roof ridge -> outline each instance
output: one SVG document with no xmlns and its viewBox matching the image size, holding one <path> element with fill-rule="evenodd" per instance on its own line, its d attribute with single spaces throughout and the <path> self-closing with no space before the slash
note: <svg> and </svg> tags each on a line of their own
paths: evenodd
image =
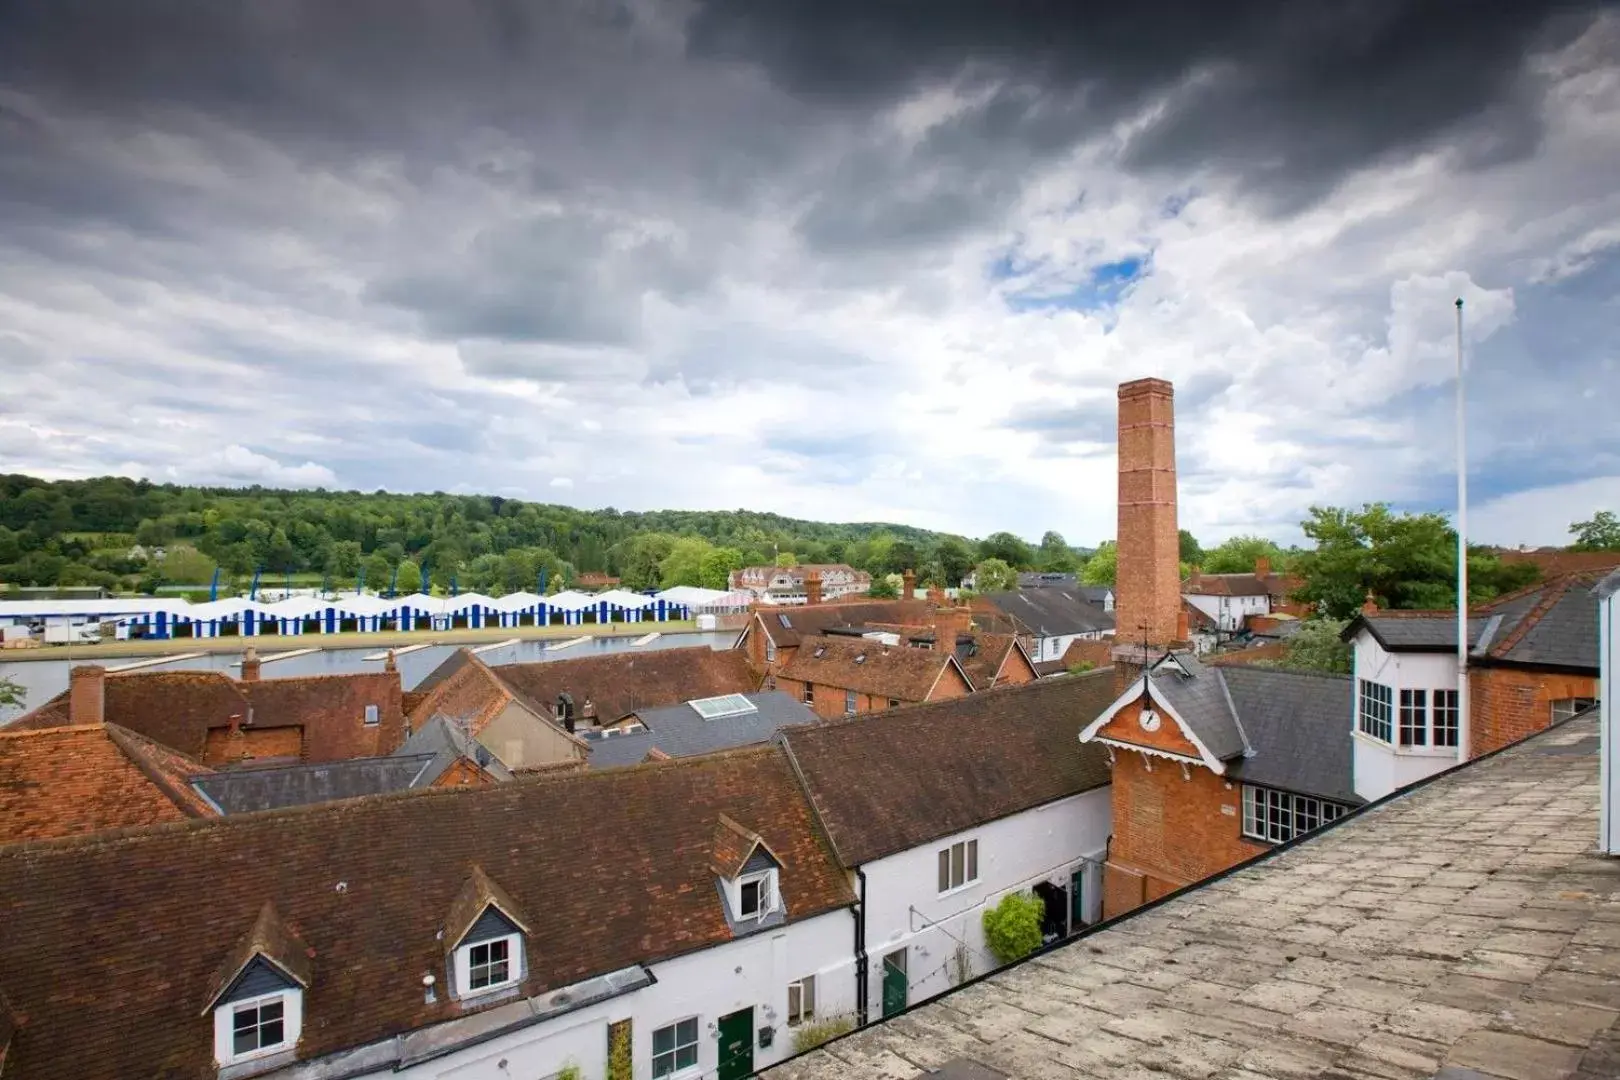
<svg viewBox="0 0 1620 1080">
<path fill-rule="evenodd" d="M 68 732 L 78 732 L 101 729 L 108 726 L 102 723 L 82 724 L 73 724 L 69 723 L 45 728 L 17 728 L 12 725 L 0 727 L 0 738 L 20 738 L 27 736 L 57 735 Z"/>
<path fill-rule="evenodd" d="M 1250 671 L 1280 675 L 1288 675 L 1342 681 L 1349 681 L 1355 679 L 1352 673 L 1330 672 L 1313 669 L 1293 668 L 1278 666 L 1262 666 L 1255 664 L 1217 665 L 1211 664 L 1207 666 L 1223 671 Z"/>
<path fill-rule="evenodd" d="M 1486 655 L 1492 658 L 1499 659 L 1518 645 L 1523 639 L 1569 591 L 1575 583 L 1572 579 L 1575 575 L 1564 575 L 1543 585 L 1543 595 L 1518 621 L 1509 633 L 1488 649 Z"/>
<path fill-rule="evenodd" d="M 966 703 L 983 702 L 995 695 L 1006 695 L 1018 693 L 1055 692 L 1062 688 L 1073 686 L 1076 682 L 1112 673 L 1112 666 L 1106 666 L 1062 678 L 1042 678 L 1025 683 L 994 686 L 959 697 L 939 701 L 906 703 L 874 713 L 837 717 L 782 729 L 778 734 L 785 739 L 798 731 L 814 731 L 875 722 L 886 722 L 896 714 L 905 714 L 905 719 L 913 719 L 924 710 L 942 710 L 953 707 L 961 707 Z"/>
</svg>

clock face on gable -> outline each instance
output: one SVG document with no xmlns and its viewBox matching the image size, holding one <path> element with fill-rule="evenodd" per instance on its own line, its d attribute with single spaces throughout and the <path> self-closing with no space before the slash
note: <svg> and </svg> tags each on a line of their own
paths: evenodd
<svg viewBox="0 0 1620 1080">
<path fill-rule="evenodd" d="M 1150 733 L 1155 732 L 1160 728 L 1161 718 L 1157 712 L 1149 708 L 1144 708 L 1139 716 L 1139 725 L 1145 731 Z"/>
</svg>

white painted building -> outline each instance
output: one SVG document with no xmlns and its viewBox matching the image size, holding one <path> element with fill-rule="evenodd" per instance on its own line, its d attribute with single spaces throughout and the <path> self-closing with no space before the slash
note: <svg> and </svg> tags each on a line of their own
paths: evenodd
<svg viewBox="0 0 1620 1080">
<path fill-rule="evenodd" d="M 1111 827 L 1110 789 L 1102 787 L 950 834 L 865 864 L 867 952 L 870 956 L 868 998 L 883 1015 L 947 991 L 965 979 L 1000 966 L 985 944 L 983 914 L 1006 894 L 1046 885 L 1063 893 L 1064 932 L 1073 932 L 1100 918 L 1101 868 Z M 896 993 L 897 971 L 905 973 L 905 995 Z"/>
<path fill-rule="evenodd" d="M 1467 740 L 1457 718 L 1456 620 L 1437 617 L 1430 619 L 1402 618 L 1365 619 L 1352 630 L 1355 714 L 1351 719 L 1355 794 L 1369 802 L 1460 763 Z M 1477 637 L 1479 623 L 1471 620 L 1471 635 Z"/>
<path fill-rule="evenodd" d="M 1600 850 L 1610 855 L 1620 855 L 1620 700 L 1616 700 L 1620 693 L 1620 570 L 1616 570 L 1598 586 L 1600 678 L 1601 784 Z"/>
<path fill-rule="evenodd" d="M 1183 599 L 1213 620 L 1218 630 L 1223 633 L 1234 633 L 1244 628 L 1246 618 L 1271 614 L 1270 596 L 1266 594 L 1252 595 L 1221 595 L 1198 593 L 1184 593 Z"/>
</svg>

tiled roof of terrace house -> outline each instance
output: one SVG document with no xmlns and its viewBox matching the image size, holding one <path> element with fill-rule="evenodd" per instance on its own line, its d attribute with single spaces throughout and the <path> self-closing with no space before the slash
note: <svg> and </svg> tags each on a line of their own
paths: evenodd
<svg viewBox="0 0 1620 1080">
<path fill-rule="evenodd" d="M 1075 746 L 1078 727 L 1112 701 L 1112 671 L 1103 670 L 1070 678 L 1006 687 L 941 702 L 891 710 L 874 719 L 859 718 L 788 730 L 782 736 L 806 784 L 820 818 L 845 866 L 854 866 L 1111 782 L 1106 755 L 1099 746 Z"/>
<path fill-rule="evenodd" d="M 189 787 L 190 777 L 207 772 L 201 766 L 149 740 L 112 724 L 0 732 L 0 844 L 89 834 L 100 831 L 212 816 L 218 812 Z"/>
<path fill-rule="evenodd" d="M 749 669 L 746 655 L 730 650 L 719 651 L 703 646 L 639 652 L 624 652 L 566 660 L 506 665 L 493 669 L 503 682 L 531 702 L 549 706 L 565 690 L 579 706 L 590 697 L 602 723 L 613 723 L 639 710 L 732 693 L 747 693 L 758 689 L 758 680 Z"/>
<path fill-rule="evenodd" d="M 302 987 L 302 1033 L 292 1053 L 301 1063 L 345 1053 L 313 1075 L 380 1074 L 489 1031 L 494 1024 L 531 1022 L 550 1006 L 548 992 L 730 941 L 751 930 L 733 929 L 711 865 L 717 824 L 723 815 L 759 837 L 783 866 L 779 887 L 787 921 L 848 907 L 855 895 L 817 829 L 783 751 L 762 747 L 629 769 L 518 779 L 506 784 L 384 795 L 330 804 L 132 830 L 109 836 L 0 846 L 0 1009 L 16 1027 L 4 1060 L 6 1075 L 35 1080 L 125 1080 L 132 1076 L 216 1080 L 214 1028 L 207 1011 L 246 957 L 264 954 Z M 527 959 L 514 994 L 478 1007 L 447 992 L 445 935 L 487 901 L 522 930 Z M 440 993 L 424 995 L 423 973 L 440 972 Z"/>
<path fill-rule="evenodd" d="M 1225 875 L 1189 888 L 1070 942 L 767 1071 L 770 1080 L 905 1080 L 951 1064 L 963 1075 L 1121 1080 L 1167 1077 L 1423 1080 L 1596 1080 L 1620 1074 L 1620 863 L 1593 854 L 1598 812 L 1597 724 L 1589 715 L 1397 795 Z"/>
<path fill-rule="evenodd" d="M 882 641 L 827 636 L 803 643 L 779 674 L 782 679 L 832 687 L 907 702 L 924 702 L 952 667 L 966 680 L 966 675 L 956 658 L 930 649 L 885 645 Z"/>
<path fill-rule="evenodd" d="M 771 641 L 779 648 L 796 648 L 804 639 L 823 635 L 830 628 L 889 623 L 906 626 L 922 626 L 930 624 L 934 606 L 924 600 L 902 600 L 898 599 L 761 608 L 737 644 L 742 647 L 746 638 L 762 624 Z"/>
</svg>

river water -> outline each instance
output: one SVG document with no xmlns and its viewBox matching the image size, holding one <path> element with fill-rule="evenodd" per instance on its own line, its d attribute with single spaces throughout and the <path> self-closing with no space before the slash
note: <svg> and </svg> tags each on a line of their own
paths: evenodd
<svg viewBox="0 0 1620 1080">
<path fill-rule="evenodd" d="M 599 637 L 565 649 L 547 650 L 556 640 L 528 640 L 478 653 L 481 659 L 492 666 L 521 662 L 552 661 L 623 651 L 639 651 L 705 645 L 717 649 L 730 648 L 739 634 L 736 630 L 717 632 L 685 632 L 664 634 L 644 646 L 634 646 L 637 636 Z M 0 707 L 0 725 L 43 703 L 68 687 L 71 662 L 65 659 L 0 663 L 0 676 L 22 685 L 27 695 L 22 709 Z M 371 647 L 327 649 L 263 665 L 264 678 L 373 671 L 382 671 L 382 662 L 362 659 L 386 651 Z M 403 686 L 410 690 L 461 645 L 434 645 L 396 656 Z M 221 652 L 140 668 L 145 671 L 218 670 L 237 675 L 241 652 Z M 156 657 L 133 656 L 122 658 L 101 655 L 94 662 L 110 667 Z M 274 655 L 279 650 L 259 646 L 260 657 Z M 297 638 L 292 639 L 290 645 L 299 648 Z"/>
</svg>

